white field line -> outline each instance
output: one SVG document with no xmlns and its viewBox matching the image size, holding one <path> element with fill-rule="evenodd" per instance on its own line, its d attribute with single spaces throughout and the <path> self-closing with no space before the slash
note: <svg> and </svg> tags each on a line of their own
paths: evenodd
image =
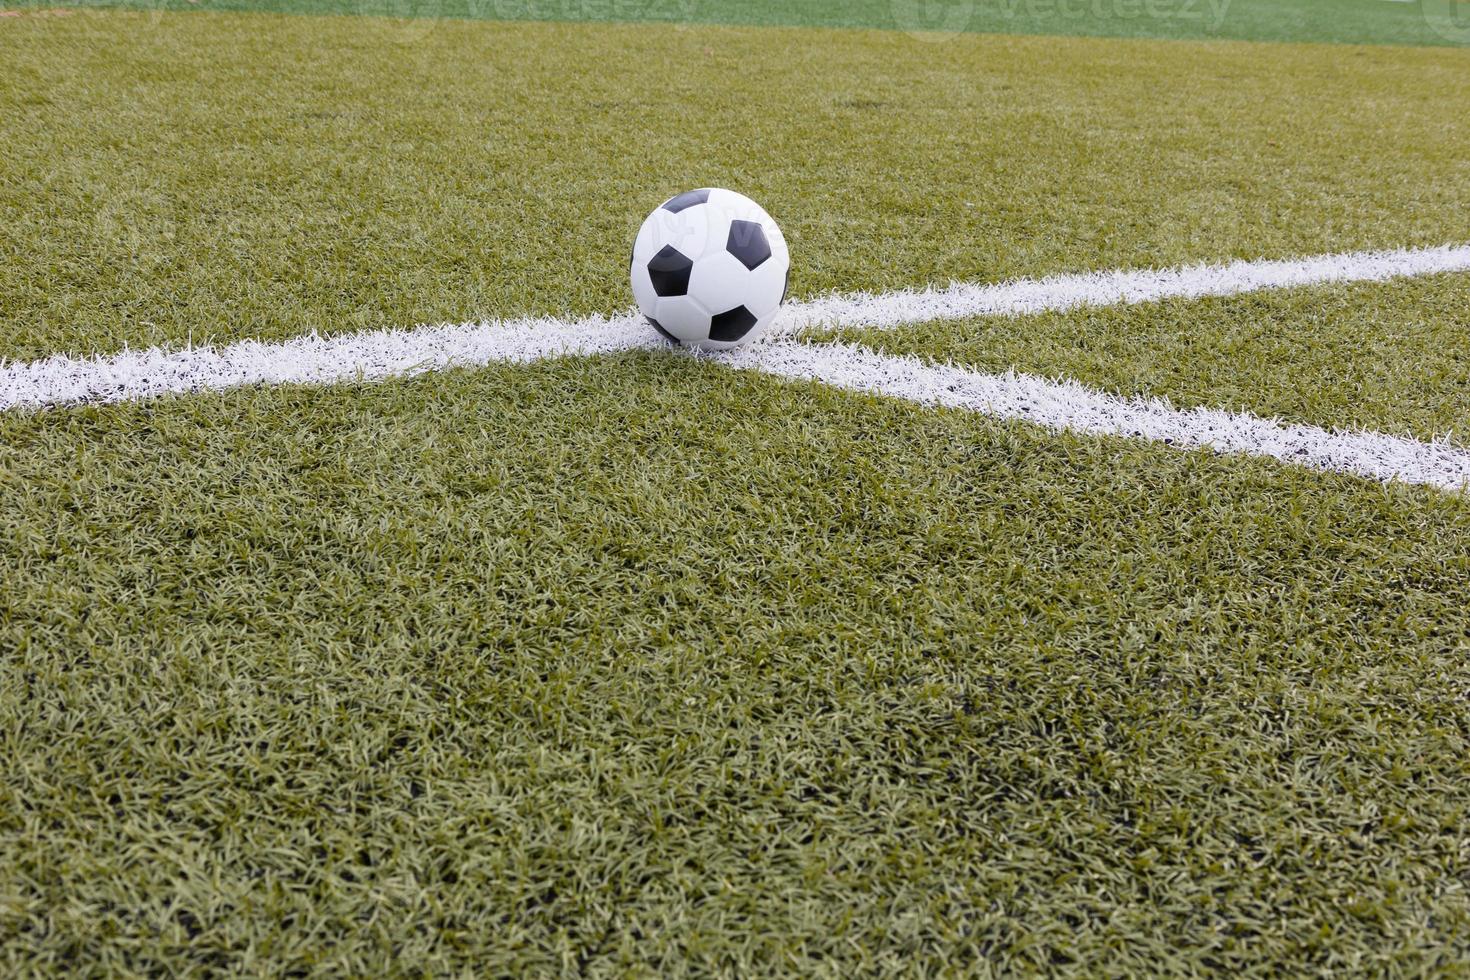
<svg viewBox="0 0 1470 980">
<path fill-rule="evenodd" d="M 42 407 L 81 402 L 109 402 L 254 384 L 307 383 L 379 379 L 459 366 L 475 366 L 496 362 L 525 362 L 547 357 L 607 353 L 661 344 L 636 315 L 627 313 L 612 317 L 594 316 L 575 321 L 532 318 L 476 324 L 428 326 L 322 337 L 309 335 L 278 343 L 244 341 L 222 347 L 153 348 L 107 356 L 77 357 L 58 355 L 27 363 L 0 363 L 0 411 L 23 406 Z M 1470 269 L 1470 245 L 1329 255 L 1295 260 L 1269 260 L 1163 270 L 1136 270 L 1060 276 L 990 285 L 958 284 L 946 288 L 832 296 L 787 306 L 774 332 L 787 334 L 809 327 L 882 327 L 983 315 L 1016 315 L 1081 306 L 1138 303 L 1172 297 L 1222 296 L 1256 290 L 1334 282 L 1369 281 Z"/>
<path fill-rule="evenodd" d="M 28 363 L 0 364 L 0 410 L 129 400 L 255 384 L 326 383 L 405 376 L 448 368 L 663 347 L 663 342 L 632 313 L 570 321 L 529 319 L 297 338 L 277 343 L 245 341 L 221 347 L 157 348 L 84 358 L 59 355 Z M 951 405 L 1083 432 L 1103 432 L 1268 456 L 1304 465 L 1443 487 L 1464 488 L 1470 476 L 1470 455 L 1446 443 L 1424 443 L 1377 434 L 1336 432 L 1207 410 L 1179 411 L 1161 401 L 1120 399 L 1071 383 L 1016 376 L 981 375 L 838 345 L 803 346 L 778 339 L 719 357 L 721 362 L 934 404 Z M 1305 259 L 1056 277 L 989 286 L 955 285 L 946 289 L 831 297 L 787 307 L 779 330 L 788 333 L 808 326 L 878 327 L 989 314 L 1017 314 L 1087 305 L 1141 302 L 1169 297 L 1195 297 L 1327 282 L 1366 281 L 1470 269 L 1470 245 L 1427 249 L 1356 253 Z"/>
<path fill-rule="evenodd" d="M 1337 254 L 1290 260 L 1239 261 L 1222 265 L 1203 265 L 1161 270 L 1132 270 L 1058 276 L 988 285 L 957 283 L 946 288 L 902 291 L 877 295 L 860 294 L 822 298 L 799 306 L 799 326 L 891 328 L 915 323 L 989 315 L 1021 315 L 1083 307 L 1139 303 L 1170 298 L 1193 298 L 1226 296 L 1260 290 L 1345 282 L 1381 281 L 1393 278 L 1470 270 L 1470 244 L 1427 248 Z"/>
<path fill-rule="evenodd" d="M 1245 453 L 1316 469 L 1455 490 L 1470 489 L 1470 452 L 1446 442 L 1425 442 L 1372 432 L 1333 431 L 1310 425 L 1288 424 L 1247 414 L 1201 408 L 1181 410 L 1158 398 L 1126 398 L 1096 391 L 1074 381 L 1057 381 L 1019 374 L 983 374 L 948 365 L 927 364 L 911 358 L 884 355 L 865 348 L 842 344 L 805 344 L 778 340 L 715 356 L 721 363 L 793 379 L 812 379 L 842 389 L 979 412 L 999 419 L 1024 420 L 1056 430 L 1144 439 L 1183 449 L 1205 448 L 1224 453 Z"/>
<path fill-rule="evenodd" d="M 321 384 L 402 377 L 459 366 L 480 366 L 497 362 L 524 363 L 561 356 L 609 354 L 638 348 L 668 346 L 641 318 L 626 314 L 612 318 L 596 316 L 574 321 L 527 319 L 476 324 L 425 326 L 404 330 L 379 330 L 323 337 L 313 334 L 278 342 L 243 341 L 221 347 L 202 346 L 176 350 L 152 348 L 103 357 L 79 358 L 59 355 L 27 363 L 0 365 L 0 410 L 80 403 L 106 403 L 259 384 Z"/>
</svg>

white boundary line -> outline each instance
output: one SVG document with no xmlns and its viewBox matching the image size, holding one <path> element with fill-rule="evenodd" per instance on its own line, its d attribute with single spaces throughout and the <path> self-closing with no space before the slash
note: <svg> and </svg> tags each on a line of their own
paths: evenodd
<svg viewBox="0 0 1470 980">
<path fill-rule="evenodd" d="M 802 345 L 778 339 L 720 356 L 718 362 L 794 377 L 814 378 L 840 387 L 1029 420 L 1054 428 L 1153 439 L 1180 446 L 1246 452 L 1317 468 L 1456 489 L 1470 485 L 1470 454 L 1447 443 L 1426 443 L 1373 433 L 1336 432 L 1205 409 L 1180 411 L 1159 400 L 1122 399 L 1067 382 L 1012 375 L 985 375 L 893 357 L 845 345 Z M 152 349 L 86 358 L 59 355 L 28 363 L 0 364 L 0 410 L 131 400 L 257 384 L 316 384 L 406 376 L 447 368 L 662 347 L 663 343 L 634 313 L 569 321 L 530 319 L 298 338 L 278 343 L 245 341 L 218 348 Z M 876 327 L 987 315 L 1014 315 L 1081 306 L 1144 302 L 1170 297 L 1222 296 L 1255 290 L 1470 270 L 1470 245 L 1160 270 L 1126 271 L 873 295 L 833 296 L 787 307 L 779 329 L 787 333 L 811 326 Z"/>
<path fill-rule="evenodd" d="M 58 355 L 27 363 L 0 363 L 0 410 L 134 399 L 260 383 L 320 383 L 407 375 L 454 366 L 476 366 L 499 361 L 524 362 L 546 357 L 608 353 L 661 344 L 635 314 L 610 317 L 594 316 L 575 321 L 532 318 L 476 324 L 430 326 L 320 337 L 312 334 L 277 343 L 243 341 L 223 347 L 153 348 L 107 356 L 77 357 Z M 787 306 L 775 330 L 788 333 L 811 327 L 892 327 L 928 321 L 990 315 L 1017 315 L 1089 305 L 1131 304 L 1173 297 L 1223 296 L 1256 290 L 1336 282 L 1369 281 L 1446 272 L 1470 271 L 1470 245 L 1457 245 L 1157 270 L 1123 271 L 1022 280 L 994 285 L 958 284 L 939 289 L 831 296 Z"/>
<path fill-rule="evenodd" d="M 1450 245 L 1430 248 L 1356 252 L 1289 260 L 1239 261 L 1221 265 L 1203 265 L 1161 270 L 1130 270 L 1059 276 L 989 285 L 958 283 L 945 288 L 827 297 L 799 306 L 800 327 L 826 325 L 847 328 L 893 328 L 913 323 L 991 315 L 1015 316 L 1090 306 L 1133 304 L 1172 298 L 1220 297 L 1261 290 L 1346 282 L 1367 282 L 1439 273 L 1470 271 L 1470 245 Z"/>
<path fill-rule="evenodd" d="M 79 358 L 59 355 L 27 363 L 0 365 L 0 410 L 82 403 L 108 403 L 258 384 L 324 384 L 407 376 L 459 366 L 480 366 L 497 362 L 526 363 L 552 357 L 606 354 L 668 345 L 639 317 L 626 314 L 611 318 L 596 316 L 570 322 L 551 319 L 526 319 L 478 324 L 425 326 L 404 330 L 371 331 L 322 337 L 314 334 L 279 342 L 244 341 L 217 348 L 206 346 L 175 350 L 153 348 L 103 357 Z"/>
<path fill-rule="evenodd" d="M 718 355 L 718 361 L 733 367 L 752 369 L 790 379 L 812 379 L 842 389 L 979 412 L 1000 419 L 1028 421 L 1055 430 L 1144 439 L 1183 449 L 1206 448 L 1225 453 L 1245 453 L 1316 469 L 1455 490 L 1470 489 L 1470 452 L 1446 442 L 1425 442 L 1372 432 L 1333 431 L 1310 425 L 1288 424 L 1247 414 L 1202 408 L 1182 410 L 1159 398 L 1126 398 L 1097 391 L 1071 380 L 1054 381 L 1022 374 L 983 374 L 948 365 L 936 365 L 844 344 L 805 344 L 780 340 Z"/>
</svg>

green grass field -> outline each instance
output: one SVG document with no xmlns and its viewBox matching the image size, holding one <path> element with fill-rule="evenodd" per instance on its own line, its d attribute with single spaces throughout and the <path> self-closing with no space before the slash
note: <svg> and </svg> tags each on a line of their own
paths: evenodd
<svg viewBox="0 0 1470 980">
<path fill-rule="evenodd" d="M 447 22 L 415 44 L 392 43 L 367 19 L 187 14 L 171 17 L 88 12 L 68 18 L 16 19 L 0 29 L 0 56 L 13 67 L 0 94 L 0 109 L 15 130 L 0 166 L 2 356 L 23 358 L 171 342 L 262 338 L 520 313 L 581 314 L 627 304 L 626 246 L 643 215 L 677 186 L 738 185 L 780 215 L 798 250 L 793 295 L 1097 269 L 1458 241 L 1469 237 L 1462 202 L 1470 198 L 1470 122 L 1458 109 L 1470 54 L 1462 50 L 1268 46 L 967 36 L 935 47 L 901 33 Z"/>
<path fill-rule="evenodd" d="M 99 0 L 79 6 L 104 9 L 121 7 L 158 14 L 196 10 L 257 11 L 312 15 L 363 15 L 379 18 L 379 27 L 397 41 L 418 41 L 440 20 L 489 20 L 706 24 L 899 30 L 932 42 L 963 33 L 1239 40 L 1277 42 L 1470 46 L 1470 6 L 1463 0 L 939 0 L 533 0 Z M 48 0 L 6 1 L 5 7 L 48 9 Z"/>
<path fill-rule="evenodd" d="M 1447 436 L 1470 443 L 1470 303 L 1466 302 L 1466 276 L 1455 274 L 1381 284 L 1313 287 L 1221 299 L 1184 301 L 1039 315 L 1022 319 L 980 318 L 959 325 L 948 321 L 891 331 L 822 331 L 818 336 L 857 341 L 877 349 L 993 371 L 1015 370 L 1074 378 L 1101 389 L 1126 395 L 1163 395 L 1179 405 L 1242 409 L 1295 422 L 1378 430 L 1429 439 Z"/>
<path fill-rule="evenodd" d="M 120 404 L 0 412 L 0 975 L 83 976 L 1470 975 L 1470 496 L 1126 438 L 1088 436 L 848 392 L 652 351 L 446 371 L 372 384 L 262 385 Z M 684 3 L 367 9 L 281 3 L 250 11 L 15 7 L 0 32 L 0 367 L 47 356 L 628 308 L 627 244 L 649 208 L 684 186 L 732 185 L 765 203 L 792 241 L 792 296 L 1470 241 L 1470 120 L 1462 110 L 1470 54 L 1425 19 L 1433 4 L 1237 0 L 1209 31 L 1173 18 L 998 14 L 985 3 L 943 44 L 905 32 L 892 3 Z M 1101 391 L 1466 445 L 1470 395 L 1470 275 L 1462 274 L 811 334 L 932 361 L 1078 380 Z"/>
<path fill-rule="evenodd" d="M 988 958 L 999 967 L 1153 972 L 1190 969 L 1419 970 L 1459 963 L 1470 922 L 1462 864 L 1470 793 L 1465 663 L 1470 651 L 1470 510 L 1464 500 L 1111 441 L 1060 439 L 977 419 L 669 365 L 649 357 L 440 376 L 364 389 L 274 390 L 5 421 L 3 522 L 10 532 L 4 626 L 5 882 L 4 954 L 13 968 L 82 961 L 100 968 L 445 972 L 464 969 L 966 972 Z"/>
</svg>

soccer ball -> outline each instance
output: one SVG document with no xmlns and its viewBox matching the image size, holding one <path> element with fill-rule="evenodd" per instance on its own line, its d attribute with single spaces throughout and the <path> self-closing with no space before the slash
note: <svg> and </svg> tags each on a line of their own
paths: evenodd
<svg viewBox="0 0 1470 980">
<path fill-rule="evenodd" d="M 632 292 L 644 317 L 668 340 L 706 350 L 726 350 L 753 340 L 770 325 L 785 297 L 790 263 L 787 246 L 778 225 L 758 204 L 743 195 L 724 189 L 708 188 L 685 192 L 665 202 L 645 220 L 635 240 L 631 261 Z"/>
</svg>

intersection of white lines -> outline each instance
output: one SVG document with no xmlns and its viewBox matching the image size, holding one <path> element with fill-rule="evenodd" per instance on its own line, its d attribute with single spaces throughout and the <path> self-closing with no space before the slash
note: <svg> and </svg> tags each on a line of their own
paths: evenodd
<svg viewBox="0 0 1470 980">
<path fill-rule="evenodd" d="M 800 344 L 789 336 L 812 326 L 888 328 L 920 322 L 1209 296 L 1336 282 L 1380 281 L 1399 277 L 1470 271 L 1470 246 L 1355 253 L 1163 270 L 1139 270 L 1063 276 L 990 285 L 956 284 L 946 288 L 827 297 L 786 307 L 774 338 L 711 358 L 716 362 L 793 379 L 812 379 L 842 388 L 1028 421 L 1059 430 L 1147 439 L 1172 446 L 1254 454 L 1318 469 L 1457 490 L 1470 486 L 1470 452 L 1445 442 L 1425 442 L 1379 433 L 1332 430 L 1210 409 L 1179 410 L 1160 399 L 1122 398 L 1072 382 L 1014 374 L 985 374 L 876 352 L 848 344 Z M 0 410 L 123 401 L 257 384 L 315 384 L 400 377 L 456 367 L 602 354 L 667 346 L 638 316 L 631 314 L 568 321 L 540 318 L 303 337 L 276 343 L 244 341 L 220 347 L 158 348 L 83 358 L 59 355 L 24 363 L 0 364 Z"/>
</svg>

